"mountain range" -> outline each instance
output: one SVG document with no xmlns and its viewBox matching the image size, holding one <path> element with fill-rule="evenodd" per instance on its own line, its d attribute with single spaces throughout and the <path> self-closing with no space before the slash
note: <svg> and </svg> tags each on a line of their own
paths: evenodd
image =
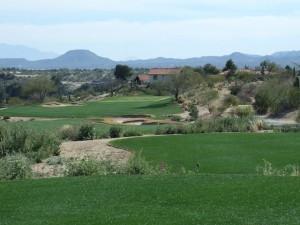
<svg viewBox="0 0 300 225">
<path fill-rule="evenodd" d="M 232 59 L 240 67 L 248 66 L 253 68 L 259 65 L 264 60 L 268 60 L 276 63 L 282 66 L 290 65 L 293 66 L 300 63 L 300 51 L 295 51 L 277 52 L 273 54 L 264 56 L 258 55 L 253 55 L 236 52 L 229 55 L 219 56 L 207 56 L 184 59 L 168 58 L 158 58 L 142 60 L 117 61 L 107 58 L 101 57 L 88 50 L 73 50 L 54 58 L 38 60 L 30 60 L 23 58 L 0 58 L 0 68 L 13 67 L 27 69 L 57 69 L 61 68 L 76 69 L 93 69 L 97 68 L 102 69 L 109 69 L 113 68 L 118 64 L 125 64 L 131 67 L 138 68 L 160 68 L 165 67 L 169 68 L 174 67 L 191 66 L 193 67 L 202 66 L 208 63 L 212 64 L 220 68 L 224 66 L 227 60 Z"/>
<path fill-rule="evenodd" d="M 25 46 L 19 45 L 0 44 L 0 58 L 24 58 L 28 60 L 38 60 L 48 58 L 54 58 L 58 56 L 58 54 L 50 52 L 46 52 L 36 49 Z"/>
</svg>

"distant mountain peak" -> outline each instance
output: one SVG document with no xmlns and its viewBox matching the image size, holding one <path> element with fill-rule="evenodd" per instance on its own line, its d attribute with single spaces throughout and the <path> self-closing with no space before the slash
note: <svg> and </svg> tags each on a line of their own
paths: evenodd
<svg viewBox="0 0 300 225">
<path fill-rule="evenodd" d="M 221 68 L 223 67 L 228 59 L 232 58 L 238 67 L 243 67 L 246 65 L 250 67 L 257 67 L 262 61 L 267 59 L 276 63 L 282 66 L 300 64 L 300 51 L 294 51 L 278 52 L 271 55 L 262 56 L 246 54 L 239 52 L 235 52 L 229 55 L 219 56 L 197 57 L 186 59 L 167 58 L 161 57 L 150 59 L 122 61 L 114 61 L 108 58 L 101 57 L 89 50 L 81 49 L 69 51 L 62 55 L 56 58 L 34 61 L 30 61 L 23 59 L 19 59 L 26 57 L 18 57 L 18 59 L 0 59 L 0 67 L 13 67 L 29 69 L 57 69 L 61 68 L 76 69 L 93 69 L 97 68 L 104 69 L 111 69 L 118 64 L 126 64 L 131 67 L 138 68 L 168 68 L 190 66 L 195 67 L 202 66 L 209 63 Z"/>
<path fill-rule="evenodd" d="M 0 58 L 23 58 L 29 60 L 36 60 L 45 59 L 54 58 L 58 56 L 58 54 L 52 52 L 48 52 L 40 51 L 40 50 L 25 46 L 21 45 L 13 45 L 2 43 L 0 43 Z"/>
</svg>

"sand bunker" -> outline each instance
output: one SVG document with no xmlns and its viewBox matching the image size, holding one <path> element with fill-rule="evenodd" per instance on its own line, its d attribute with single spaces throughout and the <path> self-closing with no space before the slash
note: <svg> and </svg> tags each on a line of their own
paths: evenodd
<svg viewBox="0 0 300 225">
<path fill-rule="evenodd" d="M 178 123 L 170 120 L 155 120 L 148 117 L 135 117 L 131 116 L 133 117 L 112 117 L 104 118 L 103 122 L 108 124 L 117 125 L 134 125 L 138 126 L 143 125 L 150 125 L 169 124 L 176 124 Z"/>
<path fill-rule="evenodd" d="M 69 104 L 57 102 L 48 102 L 50 103 L 46 103 L 41 106 L 43 107 L 52 108 L 63 107 L 78 106 L 83 106 L 80 104 Z"/>
</svg>

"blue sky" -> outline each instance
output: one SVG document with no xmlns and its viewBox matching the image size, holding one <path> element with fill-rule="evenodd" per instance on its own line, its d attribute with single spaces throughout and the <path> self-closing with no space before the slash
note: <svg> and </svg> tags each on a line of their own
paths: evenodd
<svg viewBox="0 0 300 225">
<path fill-rule="evenodd" d="M 47 51 L 62 53 L 71 49 L 89 49 L 100 55 L 116 59 L 151 58 L 160 56 L 185 58 L 206 55 L 220 55 L 238 51 L 256 54 L 268 54 L 276 51 L 287 50 L 300 50 L 300 31 L 299 27 L 300 21 L 300 0 L 294 0 L 189 0 L 55 0 L 0 0 L 1 5 L 0 12 L 0 43 L 17 44 L 24 45 Z"/>
</svg>

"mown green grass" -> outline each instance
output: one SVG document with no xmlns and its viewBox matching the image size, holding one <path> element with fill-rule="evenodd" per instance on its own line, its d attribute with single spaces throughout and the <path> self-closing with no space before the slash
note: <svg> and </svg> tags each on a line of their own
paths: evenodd
<svg viewBox="0 0 300 225">
<path fill-rule="evenodd" d="M 289 164 L 300 165 L 300 137 L 299 133 L 283 134 L 276 133 L 272 134 L 249 134 L 245 133 L 227 134 L 199 134 L 176 136 L 169 136 L 149 137 L 120 140 L 111 143 L 115 146 L 134 151 L 141 151 L 147 160 L 155 164 L 165 163 L 171 167 L 174 171 L 178 171 L 183 167 L 189 170 L 195 170 L 197 163 L 200 165 L 200 172 L 205 173 L 242 174 L 254 174 L 258 165 L 262 165 L 264 160 L 270 161 L 274 167 L 283 167 Z"/>
<path fill-rule="evenodd" d="M 13 106 L 6 109 L 0 111 L 1 116 L 35 117 L 54 118 L 94 118 L 115 116 L 130 115 L 143 115 L 147 114 L 155 117 L 160 118 L 164 117 L 168 115 L 181 112 L 180 106 L 176 104 L 171 97 L 143 96 L 136 96 L 134 97 L 116 97 L 108 98 L 102 101 L 87 102 L 80 106 L 54 107 L 55 108 L 43 107 L 39 105 L 27 106 Z"/>
<path fill-rule="evenodd" d="M 126 224 L 135 225 L 147 224 L 164 225 L 180 225 L 185 224 L 194 225 L 198 224 L 215 225 L 300 225 L 300 197 L 299 193 L 300 187 L 300 179 L 292 177 L 264 177 L 229 175 L 200 175 L 198 176 L 169 176 L 145 177 L 133 176 L 92 177 L 34 180 L 0 183 L 0 225 L 55 225 L 59 224 L 68 225 L 122 225 Z"/>
</svg>

